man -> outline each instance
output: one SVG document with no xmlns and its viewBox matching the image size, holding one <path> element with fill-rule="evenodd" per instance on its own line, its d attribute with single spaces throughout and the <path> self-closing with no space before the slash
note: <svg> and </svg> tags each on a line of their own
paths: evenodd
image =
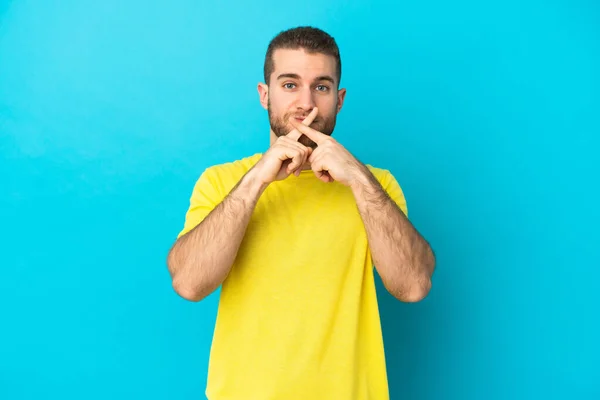
<svg viewBox="0 0 600 400">
<path fill-rule="evenodd" d="M 386 370 L 373 270 L 377 269 L 387 290 L 400 301 L 415 302 L 424 298 L 430 289 L 435 260 L 431 248 L 408 221 L 406 203 L 401 189 L 390 171 L 362 164 L 331 136 L 347 91 L 339 88 L 342 67 L 338 48 L 333 38 L 317 28 L 301 27 L 282 32 L 273 39 L 267 50 L 264 69 L 265 82 L 258 85 L 261 105 L 269 111 L 271 146 L 265 153 L 208 168 L 201 175 L 194 188 L 184 227 L 168 256 L 168 265 L 175 291 L 185 299 L 198 302 L 222 285 L 210 359 L 206 394 L 210 400 L 325 399 L 388 399 Z"/>
</svg>

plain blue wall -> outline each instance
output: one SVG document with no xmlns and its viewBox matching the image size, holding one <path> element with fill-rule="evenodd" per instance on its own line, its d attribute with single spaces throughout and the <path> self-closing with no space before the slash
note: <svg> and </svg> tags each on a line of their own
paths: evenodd
<svg viewBox="0 0 600 400">
<path fill-rule="evenodd" d="M 262 80 L 262 62 L 269 39 L 282 29 L 307 23 L 332 32 L 341 47 L 347 101 L 334 136 L 363 161 L 392 170 L 405 190 L 413 223 L 431 242 L 439 259 L 432 292 L 421 304 L 402 304 L 380 291 L 392 399 L 600 399 L 599 216 L 600 5 L 594 1 L 502 1 L 324 2 L 238 1 L 207 6 L 198 1 L 155 2 L 106 0 L 57 2 L 14 1 L 0 4 L 0 399 L 203 399 L 207 361 L 218 296 L 214 295 L 200 303 L 185 302 L 172 291 L 165 263 L 166 254 L 182 224 L 192 186 L 203 168 L 265 150 L 269 139 L 266 112 L 259 106 L 256 84 Z"/>
</svg>

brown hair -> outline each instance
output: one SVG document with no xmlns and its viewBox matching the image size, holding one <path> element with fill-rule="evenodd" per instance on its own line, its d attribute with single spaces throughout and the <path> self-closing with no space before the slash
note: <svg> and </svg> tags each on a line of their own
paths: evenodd
<svg viewBox="0 0 600 400">
<path fill-rule="evenodd" d="M 269 85 L 269 80 L 274 68 L 273 54 L 276 49 L 303 49 L 310 53 L 320 53 L 332 56 L 336 59 L 337 67 L 337 81 L 338 87 L 341 79 L 341 60 L 338 46 L 332 36 L 320 29 L 308 26 L 301 26 L 281 32 L 270 41 L 266 54 L 264 65 L 264 79 L 266 84 Z"/>
</svg>

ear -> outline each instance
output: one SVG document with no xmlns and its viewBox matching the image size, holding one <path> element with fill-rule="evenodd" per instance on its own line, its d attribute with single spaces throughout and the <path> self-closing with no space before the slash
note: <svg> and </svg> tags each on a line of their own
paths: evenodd
<svg viewBox="0 0 600 400">
<path fill-rule="evenodd" d="M 260 102 L 263 108 L 266 110 L 268 109 L 268 85 L 267 85 L 263 83 L 259 83 L 257 89 L 258 89 L 259 97 Z"/>
<path fill-rule="evenodd" d="M 345 98 L 346 93 L 346 89 L 344 87 L 343 89 L 339 89 L 337 95 L 338 96 L 337 113 L 339 113 L 343 105 Z"/>
</svg>

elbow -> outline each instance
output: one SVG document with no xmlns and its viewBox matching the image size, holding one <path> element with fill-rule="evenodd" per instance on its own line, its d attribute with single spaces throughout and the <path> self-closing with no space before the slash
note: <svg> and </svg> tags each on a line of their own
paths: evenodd
<svg viewBox="0 0 600 400">
<path fill-rule="evenodd" d="M 407 303 L 416 303 L 425 299 L 431 290 L 432 284 L 430 277 L 425 276 L 415 280 L 409 285 L 400 285 L 387 287 L 388 291 L 398 300 Z"/>
<path fill-rule="evenodd" d="M 421 268 L 419 268 L 422 272 L 421 274 L 409 288 L 403 297 L 401 301 L 413 303 L 421 301 L 426 298 L 430 291 L 432 286 L 431 278 L 435 268 L 435 256 L 430 247 L 426 259 Z"/>
<path fill-rule="evenodd" d="M 198 302 L 207 296 L 202 292 L 202 291 L 192 287 L 192 286 L 182 281 L 181 279 L 173 278 L 172 283 L 173 288 L 176 293 L 181 297 L 186 300 L 193 302 Z"/>
<path fill-rule="evenodd" d="M 409 303 L 414 303 L 419 302 L 425 299 L 429 293 L 431 289 L 432 284 L 431 279 L 427 278 L 422 280 L 418 283 L 413 284 L 409 289 L 402 297 L 400 300 Z"/>
<path fill-rule="evenodd" d="M 197 285 L 192 285 L 187 277 L 182 276 L 182 267 L 175 256 L 174 252 L 171 252 L 168 257 L 167 262 L 168 269 L 171 276 L 171 283 L 174 290 L 179 296 L 186 300 L 193 302 L 198 302 L 208 295 L 201 289 L 204 285 L 201 284 Z"/>
</svg>

